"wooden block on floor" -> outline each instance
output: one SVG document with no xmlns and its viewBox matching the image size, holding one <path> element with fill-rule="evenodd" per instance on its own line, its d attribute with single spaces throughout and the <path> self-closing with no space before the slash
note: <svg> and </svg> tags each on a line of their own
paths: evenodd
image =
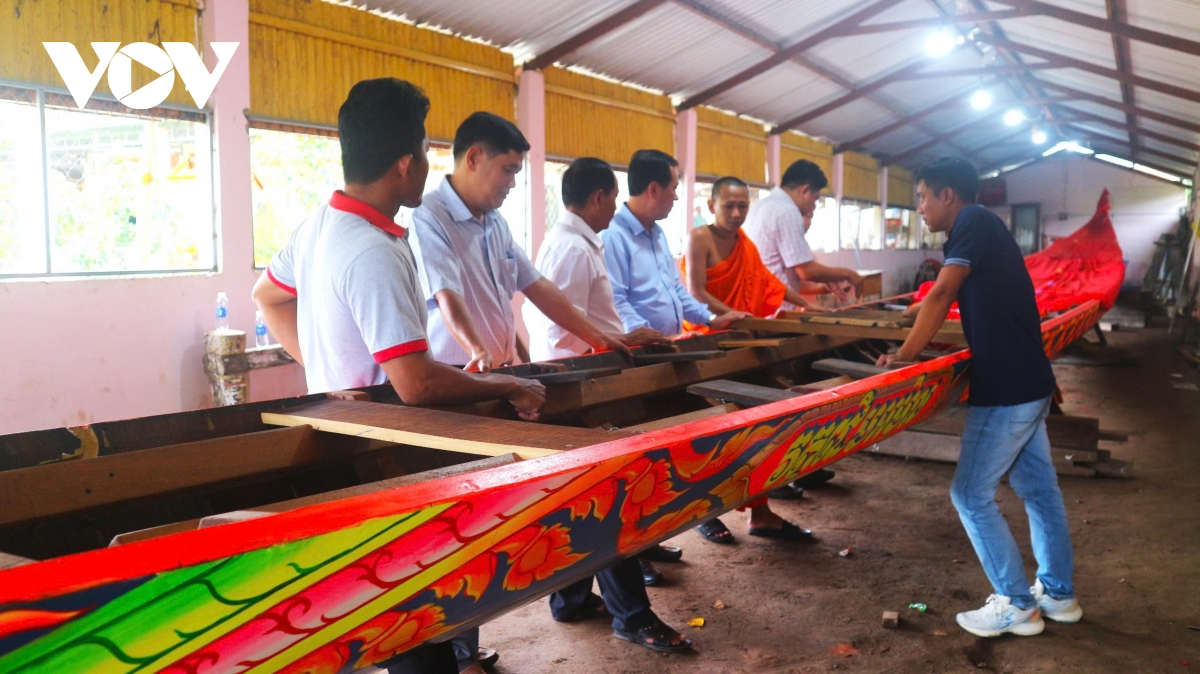
<svg viewBox="0 0 1200 674">
<path fill-rule="evenodd" d="M 263 423 L 280 426 L 309 425 L 318 431 L 351 435 L 428 448 L 493 456 L 515 452 L 528 459 L 613 440 L 622 436 L 607 431 L 487 418 L 408 406 L 352 401 L 328 400 L 272 413 L 262 413 Z"/>
<path fill-rule="evenodd" d="M 867 451 L 885 455 L 950 463 L 957 463 L 961 450 L 961 442 L 959 437 L 949 435 L 911 431 L 904 431 L 879 442 Z M 1091 477 L 1098 474 L 1094 464 L 1085 461 L 1096 461 L 1100 458 L 1096 452 L 1055 448 L 1050 449 L 1057 474 Z"/>
<path fill-rule="evenodd" d="M 821 359 L 812 363 L 810 367 L 818 371 L 847 376 L 856 379 L 862 379 L 891 371 L 887 368 L 858 362 L 839 359 Z"/>
<path fill-rule="evenodd" d="M 882 617 L 882 627 L 886 629 L 898 629 L 899 625 L 899 613 L 894 611 L 884 611 Z"/>
<path fill-rule="evenodd" d="M 708 397 L 749 407 L 795 398 L 803 394 L 790 391 L 726 380 L 713 380 L 706 382 L 699 383 L 688 387 L 687 392 L 695 395 Z"/>
<path fill-rule="evenodd" d="M 1064 415 L 1049 415 L 1046 421 L 1047 431 L 1052 447 L 1096 450 L 1102 433 L 1099 427 L 1099 419 Z M 957 406 L 927 422 L 921 424 L 913 429 L 921 432 L 938 433 L 960 436 L 966 424 L 967 406 Z"/>
</svg>

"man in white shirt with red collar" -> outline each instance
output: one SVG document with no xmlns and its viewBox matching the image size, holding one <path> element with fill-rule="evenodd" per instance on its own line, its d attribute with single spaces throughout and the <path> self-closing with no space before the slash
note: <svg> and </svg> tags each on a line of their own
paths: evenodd
<svg viewBox="0 0 1200 674">
<path fill-rule="evenodd" d="M 501 398 L 509 400 L 524 419 L 536 420 L 545 402 L 545 388 L 538 382 L 496 374 L 476 375 L 436 362 L 427 352 L 425 307 L 407 231 L 393 221 L 400 207 L 418 207 L 428 170 L 428 141 L 423 127 L 430 103 L 418 87 L 392 77 L 358 82 L 339 111 L 339 132 L 346 186 L 297 228 L 254 286 L 253 297 L 280 344 L 304 367 L 310 394 L 390 382 L 404 403 L 412 405 L 460 403 Z M 423 645 L 382 664 L 393 674 L 455 674 L 460 670 L 450 643 Z"/>
</svg>

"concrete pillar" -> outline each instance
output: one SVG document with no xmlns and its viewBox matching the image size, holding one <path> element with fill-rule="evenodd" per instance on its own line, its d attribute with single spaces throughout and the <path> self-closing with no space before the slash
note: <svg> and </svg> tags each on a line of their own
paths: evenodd
<svg viewBox="0 0 1200 674">
<path fill-rule="evenodd" d="M 238 42 L 238 46 L 208 101 L 212 116 L 212 131 L 214 158 L 214 201 L 219 245 L 217 250 L 218 270 L 226 275 L 232 270 L 240 273 L 253 268 L 252 212 L 250 146 L 245 111 L 250 108 L 249 30 L 249 0 L 215 0 L 207 4 L 203 14 L 203 35 L 206 42 Z M 216 66 L 215 54 L 205 45 L 204 60 L 210 70 Z"/>
<path fill-rule="evenodd" d="M 692 227 L 696 179 L 696 165 L 698 117 L 695 109 L 688 109 L 678 113 L 676 119 L 676 139 L 675 158 L 678 162 L 681 184 L 681 200 L 684 207 L 684 236 Z"/>
<path fill-rule="evenodd" d="M 517 105 L 517 123 L 531 147 L 527 155 L 527 177 L 530 198 L 529 209 L 530 227 L 529 258 L 534 258 L 544 238 L 548 225 L 546 221 L 547 208 L 545 196 L 545 162 L 546 156 L 545 137 L 545 92 L 544 77 L 541 71 L 522 71 L 519 77 Z"/>
<path fill-rule="evenodd" d="M 768 136 L 766 153 L 767 173 L 768 184 L 772 187 L 776 187 L 780 185 L 781 177 L 781 134 L 773 134 Z"/>
</svg>

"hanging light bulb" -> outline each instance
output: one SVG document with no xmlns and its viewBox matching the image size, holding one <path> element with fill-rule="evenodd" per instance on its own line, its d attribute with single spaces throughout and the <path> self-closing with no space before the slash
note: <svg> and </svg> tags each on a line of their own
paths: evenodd
<svg viewBox="0 0 1200 674">
<path fill-rule="evenodd" d="M 952 33 L 943 30 L 935 32 L 926 40 L 925 47 L 928 54 L 935 58 L 940 58 L 950 53 L 958 44 L 956 37 Z"/>
<path fill-rule="evenodd" d="M 992 103 L 992 95 L 987 90 L 981 89 L 974 93 L 971 98 L 971 105 L 978 110 L 983 110 L 989 107 Z"/>
<path fill-rule="evenodd" d="M 1012 109 L 1005 114 L 1003 118 L 1004 123 L 1008 126 L 1016 126 L 1025 120 L 1025 116 L 1020 110 Z"/>
</svg>

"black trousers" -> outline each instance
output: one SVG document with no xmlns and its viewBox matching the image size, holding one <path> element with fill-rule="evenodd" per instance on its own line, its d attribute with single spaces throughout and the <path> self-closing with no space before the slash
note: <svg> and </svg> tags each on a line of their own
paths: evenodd
<svg viewBox="0 0 1200 674">
<path fill-rule="evenodd" d="M 659 619 L 650 608 L 650 602 L 636 557 L 630 557 L 598 572 L 594 577 L 599 585 L 604 604 L 613 617 L 612 624 L 614 629 L 632 632 L 651 626 Z M 562 621 L 569 621 L 588 607 L 592 591 L 592 578 L 588 577 L 552 594 L 549 602 L 553 618 Z"/>
<path fill-rule="evenodd" d="M 459 669 L 456 660 L 453 647 L 449 641 L 444 643 L 426 643 L 401 655 L 380 664 L 390 674 L 458 674 Z"/>
</svg>

